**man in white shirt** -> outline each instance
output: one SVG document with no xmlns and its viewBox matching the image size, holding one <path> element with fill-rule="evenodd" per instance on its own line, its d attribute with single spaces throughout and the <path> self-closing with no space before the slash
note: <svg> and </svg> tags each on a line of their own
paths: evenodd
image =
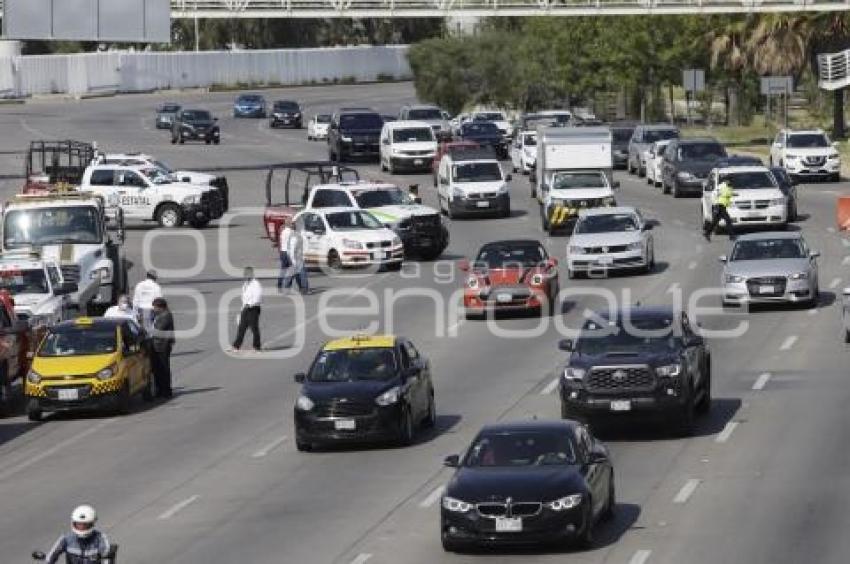
<svg viewBox="0 0 850 564">
<path fill-rule="evenodd" d="M 132 302 L 138 313 L 144 328 L 149 331 L 154 317 L 153 306 L 153 301 L 158 298 L 162 298 L 162 290 L 160 286 L 157 282 L 157 273 L 151 269 L 146 275 L 146 279 L 138 283 L 135 288 Z"/>
<path fill-rule="evenodd" d="M 262 297 L 262 288 L 260 282 L 255 278 L 253 268 L 248 266 L 244 272 L 245 281 L 242 288 L 242 305 L 236 337 L 233 343 L 233 350 L 237 351 L 241 348 L 244 338 L 246 330 L 250 327 L 252 333 L 254 350 L 258 352 L 261 350 L 261 342 L 259 326 L 260 309 Z"/>
<path fill-rule="evenodd" d="M 279 247 L 280 265 L 281 269 L 277 282 L 278 291 L 282 289 L 285 280 L 289 279 L 292 265 L 288 250 L 290 245 L 293 232 L 294 232 L 288 220 L 284 219 L 279 235 Z"/>
<path fill-rule="evenodd" d="M 104 315 L 105 318 L 123 318 L 137 320 L 136 313 L 130 303 L 129 297 L 125 295 L 120 295 L 117 305 L 112 306 L 107 309 Z"/>
<path fill-rule="evenodd" d="M 294 278 L 296 280 L 301 293 L 306 295 L 309 291 L 308 282 L 304 259 L 303 245 L 303 241 L 300 224 L 296 223 L 294 229 L 290 229 L 287 245 L 287 255 L 290 267 L 283 283 L 283 288 L 290 289 Z"/>
</svg>

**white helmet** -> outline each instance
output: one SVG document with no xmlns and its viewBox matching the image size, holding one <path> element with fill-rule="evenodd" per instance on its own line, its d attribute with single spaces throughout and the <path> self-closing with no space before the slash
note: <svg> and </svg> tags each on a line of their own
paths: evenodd
<svg viewBox="0 0 850 564">
<path fill-rule="evenodd" d="M 93 533 L 95 523 L 97 519 L 96 511 L 90 505 L 81 505 L 74 509 L 71 516 L 72 526 L 72 530 L 77 537 L 84 538 L 89 536 Z"/>
</svg>

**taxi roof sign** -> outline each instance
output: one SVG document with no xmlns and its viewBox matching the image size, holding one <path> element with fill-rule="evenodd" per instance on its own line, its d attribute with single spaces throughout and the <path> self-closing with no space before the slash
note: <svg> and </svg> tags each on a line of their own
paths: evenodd
<svg viewBox="0 0 850 564">
<path fill-rule="evenodd" d="M 87 326 L 93 325 L 94 321 L 94 319 L 90 317 L 80 317 L 74 320 L 76 325 Z"/>
<path fill-rule="evenodd" d="M 324 350 L 328 351 L 354 349 L 361 348 L 390 348 L 394 346 L 396 341 L 396 337 L 389 335 L 367 335 L 359 334 L 351 337 L 332 340 L 325 345 Z"/>
</svg>

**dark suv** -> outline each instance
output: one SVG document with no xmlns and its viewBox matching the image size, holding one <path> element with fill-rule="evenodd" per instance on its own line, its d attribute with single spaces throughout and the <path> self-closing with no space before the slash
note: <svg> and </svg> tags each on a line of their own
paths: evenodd
<svg viewBox="0 0 850 564">
<path fill-rule="evenodd" d="M 351 158 L 363 157 L 377 159 L 379 155 L 379 139 L 384 120 L 378 113 L 371 110 L 363 109 L 344 110 L 344 109 L 333 116 L 328 133 L 329 160 L 343 162 Z"/>
<path fill-rule="evenodd" d="M 665 194 L 672 192 L 674 197 L 679 197 L 684 194 L 702 195 L 703 185 L 709 173 L 716 165 L 718 161 L 727 157 L 726 150 L 718 141 L 712 138 L 674 139 L 669 143 L 664 151 L 661 163 L 661 179 L 662 189 Z"/>
<path fill-rule="evenodd" d="M 671 419 L 677 431 L 686 436 L 693 432 L 695 413 L 708 413 L 711 402 L 711 364 L 709 351 L 702 337 L 695 333 L 685 313 L 674 311 L 672 307 L 641 307 L 637 306 L 615 312 L 598 313 L 586 321 L 577 341 L 564 340 L 558 345 L 561 349 L 572 353 L 559 380 L 562 418 L 592 420 L 620 418 L 632 414 L 643 414 L 663 416 Z"/>
<path fill-rule="evenodd" d="M 171 131 L 171 143 L 174 144 L 178 142 L 182 144 L 187 140 L 194 140 L 205 141 L 207 145 L 211 143 L 220 144 L 220 131 L 217 118 L 213 117 L 209 111 L 198 109 L 183 109 L 177 113 L 173 121 Z"/>
<path fill-rule="evenodd" d="M 297 102 L 281 100 L 282 101 L 274 101 L 270 123 L 270 127 L 273 128 L 280 126 L 289 126 L 297 129 L 301 129 L 303 124 L 301 108 Z"/>
</svg>

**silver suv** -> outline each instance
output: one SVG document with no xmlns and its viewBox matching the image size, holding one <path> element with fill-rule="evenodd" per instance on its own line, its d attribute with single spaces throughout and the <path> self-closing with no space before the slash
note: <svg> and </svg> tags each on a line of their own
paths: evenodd
<svg viewBox="0 0 850 564">
<path fill-rule="evenodd" d="M 449 114 L 436 106 L 430 105 L 409 105 L 401 108 L 398 119 L 401 121 L 415 121 L 424 122 L 431 126 L 437 138 L 441 140 L 451 136 L 451 127 L 449 121 Z"/>
<path fill-rule="evenodd" d="M 679 129 L 669 124 L 649 124 L 645 125 L 638 125 L 635 129 L 629 145 L 627 167 L 629 174 L 637 174 L 641 177 L 645 176 L 646 172 L 648 153 L 653 144 L 657 141 L 679 138 L 680 134 Z"/>
</svg>

